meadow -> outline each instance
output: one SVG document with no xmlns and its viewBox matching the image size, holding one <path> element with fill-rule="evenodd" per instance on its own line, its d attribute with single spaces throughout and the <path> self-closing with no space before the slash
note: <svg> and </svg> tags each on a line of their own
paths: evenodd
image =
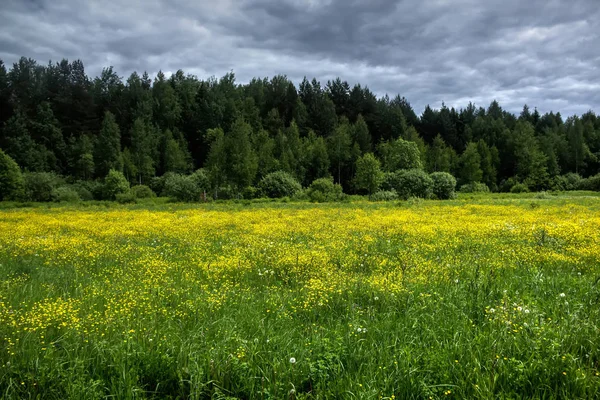
<svg viewBox="0 0 600 400">
<path fill-rule="evenodd" d="M 587 195 L 476 197 L 448 201 L 423 201 L 376 203 L 360 201 L 337 204 L 283 203 L 233 203 L 193 205 L 152 203 L 131 205 L 105 204 L 24 207 L 0 210 L 0 398 L 11 399 L 191 398 L 197 399 L 303 399 L 600 398 L 600 198 Z"/>
</svg>

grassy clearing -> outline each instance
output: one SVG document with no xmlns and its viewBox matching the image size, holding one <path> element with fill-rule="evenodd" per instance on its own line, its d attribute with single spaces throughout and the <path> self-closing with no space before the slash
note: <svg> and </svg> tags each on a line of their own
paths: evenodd
<svg viewBox="0 0 600 400">
<path fill-rule="evenodd" d="M 586 192 L 555 195 L 471 195 L 445 202 L 368 203 L 360 200 L 339 204 L 281 203 L 214 203 L 203 205 L 168 204 L 161 200 L 127 206 L 106 203 L 15 208 L 5 205 L 0 217 L 0 396 L 4 398 L 183 398 L 302 399 L 347 398 L 366 399 L 417 398 L 596 398 L 600 396 L 600 200 Z"/>
</svg>

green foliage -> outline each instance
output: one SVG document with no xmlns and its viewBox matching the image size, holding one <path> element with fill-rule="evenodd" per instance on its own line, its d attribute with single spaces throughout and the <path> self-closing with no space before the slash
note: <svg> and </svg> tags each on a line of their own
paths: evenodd
<svg viewBox="0 0 600 400">
<path fill-rule="evenodd" d="M 32 172 L 24 174 L 25 182 L 25 188 L 26 196 L 30 201 L 43 202 L 52 201 L 52 194 L 53 190 L 59 187 L 63 182 L 62 178 L 54 173 L 42 172 Z"/>
<path fill-rule="evenodd" d="M 122 193 L 120 193 L 116 194 L 115 199 L 118 203 L 123 204 L 129 204 L 136 203 L 137 199 L 134 194 L 130 191 Z"/>
<path fill-rule="evenodd" d="M 354 182 L 357 189 L 365 189 L 370 195 L 378 190 L 383 180 L 384 176 L 383 172 L 381 170 L 379 161 L 372 153 L 368 153 L 359 158 L 356 163 L 356 173 Z"/>
<path fill-rule="evenodd" d="M 377 148 L 382 160 L 383 170 L 386 172 L 392 172 L 401 169 L 422 169 L 421 155 L 417 143 L 398 138 L 394 141 L 381 143 Z"/>
<path fill-rule="evenodd" d="M 68 186 L 62 186 L 52 190 L 51 197 L 53 202 L 77 202 L 81 200 L 78 191 L 72 187 Z"/>
<path fill-rule="evenodd" d="M 24 197 L 25 193 L 25 183 L 20 168 L 14 160 L 0 149 L 0 201 L 5 200 L 18 200 Z"/>
<path fill-rule="evenodd" d="M 421 169 L 412 169 L 408 170 L 399 170 L 395 172 L 385 174 L 384 181 L 381 187 L 385 190 L 393 190 L 397 192 L 399 197 L 405 200 L 411 197 L 427 199 L 431 197 L 433 193 L 433 180 L 426 172 Z"/>
<path fill-rule="evenodd" d="M 587 177 L 600 171 L 600 119 L 592 112 L 566 118 L 552 111 L 543 115 L 526 107 L 519 118 L 505 110 L 495 101 L 487 108 L 477 108 L 471 102 L 464 108 L 426 108 L 419 118 L 406 98 L 379 96 L 359 84 L 353 87 L 339 78 L 329 81 L 324 88 L 319 81 L 304 79 L 298 88 L 284 75 L 265 79 L 256 78 L 245 84 L 237 84 L 233 73 L 203 80 L 178 70 L 168 79 L 161 71 L 153 78 L 133 72 L 124 82 L 112 67 L 105 68 L 97 78 L 87 77 L 80 61 L 41 65 L 30 59 L 23 58 L 9 70 L 0 61 L 0 147 L 25 172 L 53 172 L 64 176 L 68 181 L 102 179 L 110 169 L 121 170 L 132 184 L 158 185 L 161 193 L 165 179 L 153 179 L 171 172 L 188 174 L 198 168 L 205 168 L 212 197 L 221 198 L 221 188 L 232 188 L 234 198 L 272 172 L 281 170 L 289 173 L 304 186 L 330 175 L 347 190 L 356 189 L 357 159 L 374 150 L 384 172 L 393 172 L 399 169 L 425 169 L 429 172 L 448 172 L 457 177 L 460 185 L 483 181 L 492 191 L 509 191 L 514 184 L 498 186 L 512 177 L 536 191 L 574 186 L 557 176 L 572 173 Z M 377 189 L 364 187 L 358 190 L 374 193 Z"/>
<path fill-rule="evenodd" d="M 321 178 L 317 179 L 311 183 L 306 192 L 309 199 L 313 202 L 330 202 L 339 201 L 343 199 L 343 193 L 341 185 L 334 183 L 332 177 L 327 178 Z"/>
<path fill-rule="evenodd" d="M 201 200 L 203 194 L 203 190 L 198 184 L 196 179 L 192 175 L 170 174 L 166 178 L 162 194 L 176 201 L 185 202 L 196 202 Z"/>
<path fill-rule="evenodd" d="M 390 191 L 380 191 L 376 192 L 370 196 L 370 200 L 373 201 L 394 201 L 399 199 L 398 193 L 397 192 L 393 190 L 388 190 Z"/>
<path fill-rule="evenodd" d="M 122 172 L 112 169 L 108 173 L 104 180 L 104 185 L 103 190 L 104 194 L 104 198 L 108 200 L 115 200 L 117 195 L 120 194 L 129 193 L 130 189 L 130 185 L 125 177 Z"/>
<path fill-rule="evenodd" d="M 282 171 L 277 171 L 267 175 L 258 183 L 258 188 L 263 195 L 270 198 L 291 197 L 295 196 L 302 188 L 299 182 L 289 173 Z"/>
<path fill-rule="evenodd" d="M 580 189 L 587 190 L 596 191 L 600 191 L 600 173 L 593 176 L 587 178 L 583 180 L 582 181 L 579 186 Z"/>
<path fill-rule="evenodd" d="M 120 145 L 121 136 L 119 127 L 114 116 L 111 112 L 107 111 L 104 116 L 101 129 L 94 148 L 94 159 L 95 171 L 98 176 L 103 176 L 108 175 L 111 168 L 120 172 L 123 168 L 123 161 L 121 151 L 121 143 Z"/>
<path fill-rule="evenodd" d="M 478 150 L 477 144 L 473 143 L 469 143 L 463 153 L 460 157 L 460 177 L 462 183 L 467 184 L 481 181 L 483 176 L 483 172 L 481 168 L 481 157 Z"/>
<path fill-rule="evenodd" d="M 430 174 L 433 184 L 432 189 L 433 193 L 437 198 L 441 200 L 452 199 L 455 197 L 456 179 L 450 174 L 446 172 L 435 172 Z"/>
<path fill-rule="evenodd" d="M 148 198 L 152 198 L 156 197 L 156 195 L 149 186 L 143 185 L 138 185 L 131 187 L 131 194 L 137 199 Z"/>
<path fill-rule="evenodd" d="M 462 185 L 459 190 L 462 193 L 489 193 L 490 191 L 489 187 L 484 183 L 478 182 L 470 182 L 472 183 Z"/>
<path fill-rule="evenodd" d="M 574 173 L 568 173 L 564 175 L 555 176 L 552 180 L 551 185 L 551 189 L 557 191 L 564 191 L 577 190 L 584 189 L 582 185 L 583 181 L 582 177 L 578 174 Z"/>
<path fill-rule="evenodd" d="M 510 190 L 511 193 L 526 193 L 530 191 L 528 186 L 526 184 L 522 183 L 518 183 L 514 185 L 513 185 Z"/>
</svg>

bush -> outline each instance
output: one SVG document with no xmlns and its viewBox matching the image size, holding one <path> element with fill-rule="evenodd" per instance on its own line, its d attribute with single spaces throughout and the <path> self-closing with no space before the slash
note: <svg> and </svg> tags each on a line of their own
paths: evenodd
<svg viewBox="0 0 600 400">
<path fill-rule="evenodd" d="M 511 177 L 502 181 L 500 184 L 500 191 L 505 192 L 510 192 L 511 188 L 515 185 L 519 183 L 519 182 L 515 177 Z"/>
<path fill-rule="evenodd" d="M 93 196 L 92 188 L 99 185 L 97 182 L 93 181 L 88 182 L 86 181 L 77 181 L 70 187 L 75 191 L 76 191 L 80 199 L 84 201 L 89 201 L 94 199 L 94 194 Z"/>
<path fill-rule="evenodd" d="M 334 184 L 332 176 L 328 178 L 320 178 L 313 181 L 307 190 L 306 193 L 311 202 L 322 202 L 339 201 L 343 199 L 343 193 L 341 185 L 337 184 Z"/>
<path fill-rule="evenodd" d="M 165 195 L 176 201 L 185 202 L 195 202 L 200 200 L 202 195 L 202 190 L 197 184 L 192 175 L 169 174 L 166 178 L 163 193 Z"/>
<path fill-rule="evenodd" d="M 160 196 L 165 196 L 164 191 L 165 184 L 167 177 L 173 175 L 173 173 L 168 172 L 170 173 L 165 174 L 162 176 L 158 177 L 154 177 L 150 180 L 149 185 L 149 186 L 153 192 Z"/>
<path fill-rule="evenodd" d="M 25 182 L 18 164 L 9 156 L 0 149 L 0 201 L 5 200 L 19 200 L 23 198 L 25 194 Z"/>
<path fill-rule="evenodd" d="M 432 190 L 434 195 L 440 200 L 451 199 L 455 197 L 456 180 L 455 177 L 448 173 L 444 172 L 435 172 L 429 175 L 433 182 Z"/>
<path fill-rule="evenodd" d="M 63 186 L 56 188 L 52 191 L 51 196 L 52 200 L 56 202 L 77 202 L 81 200 L 81 199 L 78 193 L 74 188 L 67 186 Z"/>
<path fill-rule="evenodd" d="M 45 202 L 52 201 L 52 194 L 53 190 L 59 187 L 63 182 L 61 178 L 56 174 L 47 172 L 35 172 L 33 173 L 28 173 L 24 174 L 26 195 L 29 200 L 39 202 Z"/>
<path fill-rule="evenodd" d="M 149 186 L 143 185 L 138 185 L 131 188 L 131 192 L 134 197 L 134 198 L 138 199 L 145 198 L 152 198 L 156 197 L 156 195 Z"/>
<path fill-rule="evenodd" d="M 529 190 L 528 186 L 522 183 L 518 183 L 514 185 L 510 190 L 511 193 L 525 193 L 529 192 Z"/>
<path fill-rule="evenodd" d="M 432 196 L 433 181 L 431 177 L 421 169 L 411 169 L 409 170 L 399 170 L 395 172 L 385 174 L 384 181 L 381 187 L 385 190 L 395 190 L 400 198 L 405 200 L 411 197 L 417 197 L 426 199 Z"/>
<path fill-rule="evenodd" d="M 130 185 L 124 175 L 119 171 L 111 169 L 105 179 L 104 184 L 104 198 L 108 200 L 115 200 L 117 195 L 127 193 L 130 191 Z"/>
<path fill-rule="evenodd" d="M 582 180 L 580 184 L 580 189 L 585 190 L 596 191 L 600 191 L 600 174 L 596 174 L 598 175 L 592 176 Z"/>
<path fill-rule="evenodd" d="M 398 193 L 394 190 L 390 190 L 392 191 L 379 191 L 373 194 L 370 199 L 373 201 L 391 201 L 398 200 L 399 198 Z"/>
<path fill-rule="evenodd" d="M 210 180 L 208 175 L 205 171 L 204 169 L 198 169 L 198 170 L 194 172 L 191 176 L 194 181 L 196 185 L 202 192 L 206 192 L 207 194 L 210 192 L 211 188 Z"/>
<path fill-rule="evenodd" d="M 471 182 L 473 183 L 466 184 L 461 186 L 459 191 L 462 193 L 489 193 L 490 191 L 489 187 L 484 183 L 478 182 Z"/>
<path fill-rule="evenodd" d="M 116 194 L 116 201 L 119 203 L 123 204 L 136 203 L 137 201 L 135 196 L 130 190 L 129 192 L 121 193 Z"/>
<path fill-rule="evenodd" d="M 247 186 L 247 187 L 243 189 L 242 194 L 243 199 L 251 200 L 256 198 L 260 196 L 259 195 L 260 191 L 256 188 L 252 186 Z"/>
<path fill-rule="evenodd" d="M 262 178 L 258 185 L 258 188 L 264 196 L 271 198 L 292 197 L 296 195 L 302 188 L 300 184 L 293 176 L 286 172 L 282 171 L 278 171 L 268 174 Z"/>
<path fill-rule="evenodd" d="M 581 176 L 575 173 L 568 173 L 564 175 L 556 176 L 552 179 L 551 185 L 551 189 L 557 191 L 566 191 L 577 190 L 581 188 L 583 180 Z"/>
</svg>

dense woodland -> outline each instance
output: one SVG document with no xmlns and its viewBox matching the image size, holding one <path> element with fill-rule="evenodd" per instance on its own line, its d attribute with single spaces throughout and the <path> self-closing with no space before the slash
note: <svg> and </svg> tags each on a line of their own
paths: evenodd
<svg viewBox="0 0 600 400">
<path fill-rule="evenodd" d="M 24 173 L 53 172 L 71 182 L 103 180 L 111 169 L 121 171 L 132 184 L 150 184 L 153 178 L 172 172 L 187 175 L 201 168 L 216 196 L 220 187 L 238 193 L 259 183 L 262 178 L 273 171 L 286 171 L 305 187 L 318 178 L 331 176 L 348 193 L 372 192 L 378 188 L 356 179 L 357 166 L 373 167 L 389 173 L 401 169 L 422 169 L 428 173 L 443 171 L 456 176 L 459 186 L 481 181 L 493 191 L 507 191 L 517 184 L 533 190 L 565 189 L 566 182 L 597 175 L 600 170 L 600 118 L 590 111 L 580 116 L 563 117 L 560 113 L 541 114 L 525 105 L 519 116 L 506 111 L 495 100 L 486 109 L 470 103 L 461 109 L 427 107 L 419 116 L 404 97 L 377 97 L 367 87 L 337 79 L 325 83 L 304 79 L 297 88 L 286 76 L 251 80 L 248 84 L 236 84 L 234 73 L 202 80 L 181 70 L 167 78 L 161 71 L 154 77 L 134 72 L 124 80 L 112 67 L 104 69 L 98 78 L 87 77 L 82 61 L 51 63 L 44 66 L 31 59 L 22 58 L 9 69 L 0 61 L 0 148 L 15 161 Z"/>
</svg>

